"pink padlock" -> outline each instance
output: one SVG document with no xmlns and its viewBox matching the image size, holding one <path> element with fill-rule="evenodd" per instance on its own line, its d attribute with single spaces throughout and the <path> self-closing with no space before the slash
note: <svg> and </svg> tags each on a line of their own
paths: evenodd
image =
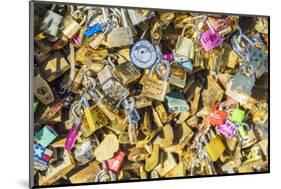
<svg viewBox="0 0 281 189">
<path fill-rule="evenodd" d="M 125 153 L 123 151 L 119 150 L 119 151 L 115 153 L 113 157 L 111 159 L 107 160 L 108 169 L 113 170 L 111 171 L 118 172 L 120 169 L 122 164 L 125 157 Z"/>
<path fill-rule="evenodd" d="M 206 30 L 206 31 L 202 33 L 200 40 L 201 43 L 206 52 L 208 52 L 213 49 L 221 45 L 222 45 L 223 41 L 223 40 L 217 32 L 213 30 L 210 29 Z"/>
<path fill-rule="evenodd" d="M 172 53 L 166 53 L 164 54 L 163 55 L 163 59 L 167 60 L 168 61 L 173 61 L 174 59 L 174 57 Z"/>
<path fill-rule="evenodd" d="M 228 120 L 225 121 L 225 122 L 217 127 L 218 131 L 229 139 L 231 139 L 236 133 L 236 125 L 230 121 Z"/>
<path fill-rule="evenodd" d="M 73 43 L 76 45 L 78 45 L 79 41 L 79 35 L 77 34 L 76 33 L 72 39 Z"/>
<path fill-rule="evenodd" d="M 65 143 L 64 148 L 69 151 L 73 148 L 75 142 L 78 134 L 78 127 L 76 125 L 72 125 L 74 126 L 70 129 L 69 134 Z"/>
</svg>

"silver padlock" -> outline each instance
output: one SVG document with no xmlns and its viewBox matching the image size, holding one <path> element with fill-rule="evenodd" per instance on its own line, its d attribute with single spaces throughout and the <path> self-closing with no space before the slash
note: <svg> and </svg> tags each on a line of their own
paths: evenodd
<svg viewBox="0 0 281 189">
<path fill-rule="evenodd" d="M 134 26 L 139 24 L 145 21 L 147 18 L 141 15 L 136 11 L 138 10 L 132 9 L 127 9 L 129 17 L 131 21 Z"/>
<path fill-rule="evenodd" d="M 77 160 L 79 165 L 83 165 L 89 162 L 94 159 L 94 150 L 97 145 L 97 144 L 93 143 L 95 142 L 89 138 L 86 140 L 81 144 L 77 145 L 74 152 L 74 156 L 76 160 Z"/>
<path fill-rule="evenodd" d="M 119 47 L 128 46 L 132 44 L 133 44 L 133 35 L 131 29 L 128 25 L 127 18 L 125 14 L 125 11 L 122 7 L 121 11 L 121 15 L 123 27 L 117 27 L 113 29 L 112 30 L 108 35 L 107 41 L 108 43 L 109 48 Z"/>
<path fill-rule="evenodd" d="M 100 83 L 102 89 L 107 97 L 108 98 L 109 98 L 112 104 L 116 106 L 119 106 L 121 102 L 129 96 L 129 90 L 118 81 L 114 78 L 113 74 L 112 74 L 110 66 L 107 65 L 99 72 L 97 76 Z"/>
<path fill-rule="evenodd" d="M 53 5 L 51 9 L 52 10 L 48 10 L 45 15 L 43 21 L 41 25 L 40 30 L 41 31 L 46 34 L 50 36 L 55 37 L 58 35 L 59 30 L 63 17 L 60 15 L 54 12 L 56 5 Z"/>
<path fill-rule="evenodd" d="M 174 54 L 178 54 L 179 55 L 184 56 L 190 59 L 193 59 L 193 41 L 191 39 L 184 36 L 185 32 L 188 27 L 194 27 L 194 25 L 192 24 L 187 24 L 183 29 L 181 34 L 178 38 L 174 52 Z"/>
<path fill-rule="evenodd" d="M 251 92 L 255 82 L 255 78 L 254 71 L 252 66 L 248 64 L 243 64 L 239 69 L 238 73 L 230 80 L 227 86 L 226 95 L 243 104 L 247 103 L 248 100 L 252 93 L 253 92 Z"/>
<path fill-rule="evenodd" d="M 233 50 L 243 59 L 254 68 L 254 71 L 257 78 L 261 77 L 266 70 L 268 63 L 268 56 L 266 50 L 265 44 L 255 36 L 251 39 L 249 37 L 242 33 L 242 30 L 238 27 L 239 34 L 232 37 L 231 42 Z M 244 42 L 242 45 L 242 41 Z"/>
</svg>

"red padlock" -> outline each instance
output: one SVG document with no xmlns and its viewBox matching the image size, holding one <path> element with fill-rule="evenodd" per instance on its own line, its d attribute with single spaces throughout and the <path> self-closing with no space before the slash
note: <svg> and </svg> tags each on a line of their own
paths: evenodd
<svg viewBox="0 0 281 189">
<path fill-rule="evenodd" d="M 122 163 L 125 157 L 125 153 L 123 151 L 119 150 L 120 151 L 116 152 L 112 158 L 107 160 L 108 169 L 113 170 L 111 171 L 118 172 L 120 170 Z"/>
<path fill-rule="evenodd" d="M 207 117 L 207 118 L 212 125 L 218 125 L 216 126 L 223 124 L 225 121 L 228 115 L 229 114 L 225 111 L 221 110 L 217 110 L 215 111 L 210 113 Z"/>
</svg>

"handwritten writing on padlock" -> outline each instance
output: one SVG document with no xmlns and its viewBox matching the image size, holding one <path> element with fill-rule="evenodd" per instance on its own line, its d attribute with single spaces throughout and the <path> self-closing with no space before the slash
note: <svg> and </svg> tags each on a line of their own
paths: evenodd
<svg viewBox="0 0 281 189">
<path fill-rule="evenodd" d="M 111 159 L 107 160 L 108 169 L 113 170 L 111 171 L 118 172 L 120 169 L 122 164 L 125 157 L 125 153 L 123 151 L 119 150 L 119 151 L 115 153 L 113 157 Z"/>
<path fill-rule="evenodd" d="M 231 139 L 236 133 L 236 125 L 230 121 L 228 120 L 225 121 L 225 122 L 217 127 L 218 131 L 222 134 L 229 139 Z"/>
<path fill-rule="evenodd" d="M 220 125 L 224 123 L 226 119 L 227 115 L 228 116 L 227 112 L 226 112 L 222 110 L 217 110 L 215 111 L 210 113 L 207 118 L 212 125 Z"/>
<path fill-rule="evenodd" d="M 216 31 L 211 31 L 213 30 L 210 29 L 206 30 L 206 31 L 202 33 L 200 40 L 201 43 L 206 52 L 208 52 L 213 49 L 221 45 L 222 45 L 223 41 L 223 40 L 220 36 Z"/>
<path fill-rule="evenodd" d="M 151 69 L 149 77 L 146 78 L 144 83 L 142 91 L 142 95 L 143 95 L 150 98 L 161 101 L 164 101 L 164 99 L 169 87 L 168 78 L 169 80 L 170 68 L 171 70 L 170 65 L 167 61 L 163 61 L 164 64 L 166 68 L 164 80 L 161 80 L 152 78 L 153 73 L 155 70 L 157 65 L 155 64 Z"/>
</svg>

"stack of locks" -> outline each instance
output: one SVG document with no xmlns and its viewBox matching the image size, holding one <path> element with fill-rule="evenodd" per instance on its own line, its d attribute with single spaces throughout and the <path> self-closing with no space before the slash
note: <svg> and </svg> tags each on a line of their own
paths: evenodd
<svg viewBox="0 0 281 189">
<path fill-rule="evenodd" d="M 34 132 L 34 179 L 36 185 L 49 185 L 163 178 L 262 172 L 268 172 L 268 17 L 253 17 L 171 11 L 65 5 L 35 4 L 34 15 Z"/>
</svg>

